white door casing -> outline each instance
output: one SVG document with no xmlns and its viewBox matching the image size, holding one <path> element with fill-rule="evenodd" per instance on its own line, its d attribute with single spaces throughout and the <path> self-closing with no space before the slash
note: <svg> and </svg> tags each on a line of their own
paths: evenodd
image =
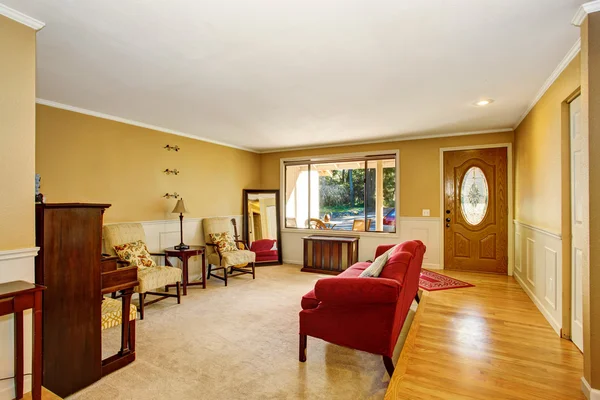
<svg viewBox="0 0 600 400">
<path fill-rule="evenodd" d="M 572 227 L 571 250 L 572 297 L 571 302 L 571 340 L 583 352 L 583 274 L 587 269 L 589 259 L 589 160 L 588 137 L 581 132 L 581 98 L 577 97 L 570 104 L 570 135 L 571 157 L 571 223 Z"/>
</svg>

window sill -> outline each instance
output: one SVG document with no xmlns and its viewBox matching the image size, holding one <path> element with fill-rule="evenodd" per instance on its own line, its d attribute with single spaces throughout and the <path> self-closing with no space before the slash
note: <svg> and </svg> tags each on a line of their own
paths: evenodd
<svg viewBox="0 0 600 400">
<path fill-rule="evenodd" d="M 351 236 L 368 237 L 391 238 L 398 238 L 399 236 L 398 231 L 394 232 L 367 232 L 357 231 L 325 230 L 313 229 L 291 228 L 283 228 L 281 233 L 294 233 L 306 235 L 307 234 L 317 235 L 332 236 Z"/>
</svg>

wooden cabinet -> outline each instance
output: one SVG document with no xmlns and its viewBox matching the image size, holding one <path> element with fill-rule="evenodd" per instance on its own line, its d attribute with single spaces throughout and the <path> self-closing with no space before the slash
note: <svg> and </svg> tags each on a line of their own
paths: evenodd
<svg viewBox="0 0 600 400">
<path fill-rule="evenodd" d="M 65 397 L 100 379 L 102 375 L 101 352 L 101 269 L 102 225 L 104 210 L 111 206 L 107 204 L 76 204 L 36 204 L 36 244 L 41 248 L 36 259 L 36 282 L 47 287 L 43 295 L 43 385 L 61 397 Z"/>
<path fill-rule="evenodd" d="M 303 237 L 304 247 L 304 261 L 302 271 L 307 272 L 313 272 L 337 275 L 358 261 L 358 251 L 359 237 L 353 237 L 330 236 L 320 235 L 312 235 Z"/>
</svg>

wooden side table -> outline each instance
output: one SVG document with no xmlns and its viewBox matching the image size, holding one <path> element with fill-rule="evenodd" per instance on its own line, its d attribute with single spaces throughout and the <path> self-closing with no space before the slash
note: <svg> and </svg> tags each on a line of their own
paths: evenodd
<svg viewBox="0 0 600 400">
<path fill-rule="evenodd" d="M 33 335 L 32 388 L 32 398 L 35 400 L 41 400 L 42 376 L 42 292 L 46 287 L 23 281 L 14 281 L 0 284 L 0 316 L 11 314 L 15 315 L 15 340 L 14 368 L 16 399 L 23 399 L 24 372 L 24 353 L 23 311 L 29 309 L 33 309 Z"/>
<path fill-rule="evenodd" d="M 187 295 L 187 286 L 202 285 L 205 290 L 206 286 L 206 271 L 205 248 L 204 246 L 190 246 L 189 249 L 175 249 L 173 246 L 164 250 L 166 257 L 166 263 L 170 266 L 172 266 L 168 260 L 168 257 L 175 257 L 181 260 L 183 265 L 183 276 L 182 280 L 183 292 L 183 296 Z M 202 255 L 202 281 L 189 282 L 188 260 L 192 257 Z M 169 287 L 173 287 L 176 285 L 169 285 L 164 289 L 168 290 Z"/>
</svg>

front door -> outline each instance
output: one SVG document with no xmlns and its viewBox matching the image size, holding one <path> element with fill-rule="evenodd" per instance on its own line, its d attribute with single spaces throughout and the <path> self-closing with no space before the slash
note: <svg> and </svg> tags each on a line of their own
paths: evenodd
<svg viewBox="0 0 600 400">
<path fill-rule="evenodd" d="M 571 337 L 574 344 L 583 352 L 583 271 L 587 268 L 589 253 L 589 186 L 586 168 L 588 164 L 588 139 L 581 129 L 581 101 L 578 97 L 570 103 L 571 171 L 571 219 L 572 239 L 571 256 L 572 280 L 571 329 Z"/>
<path fill-rule="evenodd" d="M 506 274 L 508 270 L 508 202 L 507 169 L 507 148 L 491 148 L 489 149 L 467 150 L 444 152 L 444 196 L 445 200 L 444 221 L 444 245 L 445 269 Z"/>
</svg>

